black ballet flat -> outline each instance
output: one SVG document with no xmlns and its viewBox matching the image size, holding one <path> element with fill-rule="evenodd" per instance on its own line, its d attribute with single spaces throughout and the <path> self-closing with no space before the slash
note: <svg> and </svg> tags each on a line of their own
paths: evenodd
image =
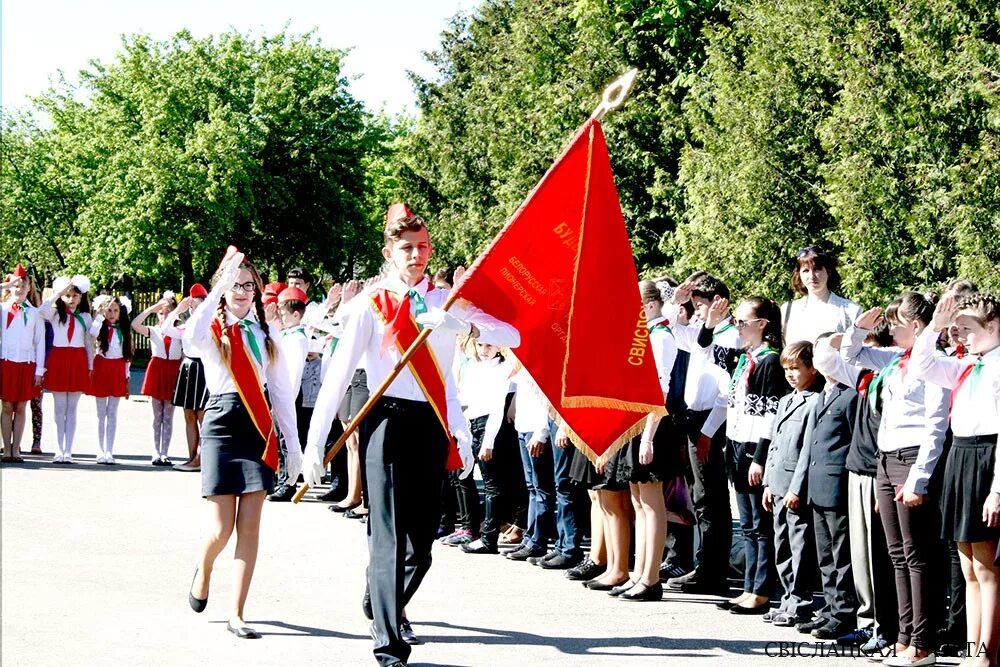
<svg viewBox="0 0 1000 667">
<path fill-rule="evenodd" d="M 208 598 L 203 599 L 199 599 L 194 596 L 189 587 L 189 604 L 193 611 L 200 613 L 204 611 L 207 606 Z M 196 568 L 195 572 L 192 579 L 191 586 L 192 588 L 199 570 Z"/>
<path fill-rule="evenodd" d="M 347 506 L 343 506 L 338 504 L 333 504 L 328 506 L 328 510 L 337 513 L 345 513 L 354 509 L 359 506 L 360 506 L 360 502 Z"/>
<path fill-rule="evenodd" d="M 628 592 L 622 593 L 618 598 L 619 600 L 632 601 L 646 601 L 657 602 L 662 600 L 663 594 L 662 584 L 658 582 L 650 586 L 644 586 L 643 590 L 636 593 Z"/>
<path fill-rule="evenodd" d="M 607 592 L 610 591 L 614 588 L 621 586 L 628 582 L 628 578 L 615 584 L 605 584 L 596 579 L 588 581 L 583 585 L 590 590 Z"/>
<path fill-rule="evenodd" d="M 247 626 L 243 626 L 237 627 L 232 625 L 231 622 L 227 622 L 227 630 L 240 639 L 259 639 L 262 635 L 255 630 Z"/>
<path fill-rule="evenodd" d="M 357 512 L 353 509 L 348 509 L 343 513 L 342 517 L 349 519 L 358 519 L 367 518 L 368 514 L 367 512 L 361 513 L 362 512 Z"/>
</svg>

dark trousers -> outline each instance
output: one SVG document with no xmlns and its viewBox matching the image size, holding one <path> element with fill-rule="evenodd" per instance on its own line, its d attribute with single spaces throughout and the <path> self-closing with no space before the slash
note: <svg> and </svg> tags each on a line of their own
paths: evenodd
<svg viewBox="0 0 1000 667">
<path fill-rule="evenodd" d="M 939 553 L 944 552 L 945 566 L 948 570 L 948 583 L 944 623 L 940 636 L 942 640 L 950 641 L 961 644 L 966 639 L 966 614 L 965 581 L 956 542 L 949 540 L 943 540 L 939 548 Z"/>
<path fill-rule="evenodd" d="M 763 491 L 762 487 L 756 487 L 753 491 L 736 493 L 745 558 L 744 583 L 744 591 L 769 598 L 773 593 L 776 576 L 774 562 L 773 539 L 773 516 L 764 509 L 762 503 Z"/>
<path fill-rule="evenodd" d="M 478 536 L 482 519 L 482 508 L 480 503 L 479 492 L 474 476 L 470 475 L 463 480 L 460 476 L 460 472 L 451 472 L 448 476 L 449 484 L 454 495 L 457 509 L 456 523 L 460 529 L 469 530 L 473 535 Z"/>
<path fill-rule="evenodd" d="M 918 448 L 913 447 L 891 452 L 879 452 L 877 461 L 876 494 L 890 558 L 894 569 L 899 622 L 898 643 L 915 646 L 923 650 L 934 651 L 932 619 L 933 615 L 931 573 L 928 560 L 935 545 L 938 527 L 932 501 L 928 499 L 921 505 L 911 508 L 895 500 L 896 486 L 905 483 L 911 467 L 916 460 Z M 938 577 L 947 576 L 947 573 L 937 573 Z"/>
<path fill-rule="evenodd" d="M 542 453 L 536 457 L 529 456 L 527 445 L 531 440 L 533 433 L 519 433 L 520 453 L 524 470 L 525 483 L 528 490 L 529 500 L 525 545 L 537 548 L 546 548 L 548 540 L 555 535 L 555 489 L 553 445 L 551 438 L 545 444 Z"/>
<path fill-rule="evenodd" d="M 730 508 L 728 482 L 725 455 L 725 424 L 721 427 L 712 439 L 709 456 L 705 463 L 699 463 L 695 446 L 709 412 L 688 411 L 686 420 L 688 437 L 689 482 L 699 538 L 696 560 L 696 579 L 711 584 L 725 584 L 728 578 L 730 553 L 732 541 L 732 516 Z"/>
<path fill-rule="evenodd" d="M 302 397 L 301 390 L 296 402 L 296 423 L 299 434 L 299 442 L 301 450 L 304 451 L 306 442 L 306 436 L 313 409 L 302 406 Z M 287 473 L 286 466 L 287 446 L 285 440 L 277 426 L 277 421 L 274 419 L 275 429 L 278 434 L 278 438 L 279 470 L 276 479 L 276 486 L 287 485 L 295 485 L 298 480 L 289 480 Z"/>
<path fill-rule="evenodd" d="M 854 627 L 857 607 L 851 564 L 849 521 L 846 507 L 828 508 L 812 506 L 813 524 L 821 581 L 825 604 L 823 614 L 827 620 L 842 625 L 845 632 Z"/>
<path fill-rule="evenodd" d="M 374 618 L 373 629 L 375 658 L 384 666 L 407 658 L 411 649 L 399 636 L 403 608 L 413 596 L 431 565 L 431 551 L 438 517 L 449 441 L 429 403 L 383 397 L 364 421 L 360 455 L 365 462 L 362 480 L 370 511 L 367 525 L 369 549 L 368 581 Z"/>
<path fill-rule="evenodd" d="M 783 497 L 775 497 L 774 502 L 773 518 L 774 532 L 775 568 L 779 580 L 784 591 L 778 609 L 797 618 L 810 618 L 813 602 L 813 582 L 816 565 L 816 550 L 812 507 L 805 503 L 800 503 L 798 510 L 792 510 L 785 506 Z"/>
<path fill-rule="evenodd" d="M 477 460 L 483 480 L 484 511 L 480 532 L 481 540 L 488 546 L 497 546 L 501 526 L 506 517 L 515 524 L 518 513 L 525 517 L 527 512 L 525 487 L 521 461 L 518 451 L 519 445 L 516 432 L 511 425 L 505 422 L 498 433 L 494 442 L 493 455 L 489 461 L 484 461 L 479 458 L 486 426 L 487 416 L 471 419 L 470 428 L 473 440 L 473 453 Z M 527 521 L 524 517 L 521 526 L 526 525 Z"/>
<path fill-rule="evenodd" d="M 679 523 L 668 522 L 668 527 L 663 566 L 667 568 L 676 567 L 686 572 L 692 571 L 693 565 L 694 548 L 693 541 L 693 526 Z"/>
<path fill-rule="evenodd" d="M 575 485 L 570 475 L 570 467 L 573 457 L 573 448 L 561 449 L 554 446 L 554 434 L 552 434 L 554 465 L 554 474 L 556 509 L 556 526 L 558 535 L 555 549 L 561 554 L 568 557 L 575 557 L 581 554 L 582 535 L 578 528 L 576 510 L 576 490 Z M 550 427 L 550 433 L 555 429 Z"/>
</svg>

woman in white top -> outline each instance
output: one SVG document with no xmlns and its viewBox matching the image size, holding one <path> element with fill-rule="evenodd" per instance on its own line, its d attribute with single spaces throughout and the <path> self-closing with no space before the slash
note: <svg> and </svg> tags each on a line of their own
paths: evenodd
<svg viewBox="0 0 1000 667">
<path fill-rule="evenodd" d="M 240 638 L 257 638 L 261 635 L 244 623 L 243 612 L 258 552 L 260 518 L 266 494 L 273 491 L 278 460 L 274 418 L 287 444 L 286 463 L 289 479 L 296 479 L 301 469 L 301 452 L 294 408 L 296 396 L 290 388 L 289 375 L 266 323 L 261 299 L 262 283 L 255 267 L 244 262 L 244 256 L 231 246 L 217 272 L 218 279 L 205 300 L 193 313 L 184 332 L 184 340 L 201 357 L 210 396 L 202 426 L 201 455 L 202 494 L 209 503 L 212 525 L 205 540 L 189 595 L 189 604 L 196 613 L 205 610 L 214 561 L 225 547 L 234 528 L 238 536 L 235 551 L 235 603 L 226 629 Z"/>
<path fill-rule="evenodd" d="M 913 347 L 911 365 L 913 374 L 952 392 L 950 415 L 953 443 L 946 456 L 942 488 L 942 539 L 957 541 L 966 587 L 967 635 L 968 647 L 979 647 L 974 658 L 963 664 L 996 664 L 1000 635 L 998 631 L 998 586 L 1000 571 L 994 561 L 1000 536 L 1000 473 L 997 468 L 997 435 L 1000 430 L 1000 300 L 989 294 L 975 294 L 959 299 L 947 295 L 938 306 L 931 324 L 920 334 Z M 957 325 L 959 337 L 966 342 L 969 354 L 961 359 L 937 354 L 935 348 L 940 332 Z"/>
<path fill-rule="evenodd" d="M 861 311 L 859 305 L 836 294 L 832 290 L 839 288 L 840 281 L 835 258 L 819 246 L 810 246 L 799 251 L 791 282 L 793 290 L 801 297 L 781 305 L 782 326 L 784 333 L 784 342 L 786 346 L 794 342 L 805 341 L 815 344 L 820 335 L 830 332 L 843 332 L 856 320 Z"/>
</svg>

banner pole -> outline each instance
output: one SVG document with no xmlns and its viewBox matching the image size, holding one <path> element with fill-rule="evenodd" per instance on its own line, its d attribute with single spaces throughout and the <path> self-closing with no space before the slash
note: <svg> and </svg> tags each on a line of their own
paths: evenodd
<svg viewBox="0 0 1000 667">
<path fill-rule="evenodd" d="M 361 422 L 399 374 L 406 366 L 409 360 L 430 335 L 431 329 L 424 329 L 395 365 L 392 371 L 372 394 L 359 412 L 346 427 L 343 433 L 326 454 L 323 461 L 324 469 L 332 460 L 359 426 Z M 609 112 L 619 108 L 628 97 L 634 85 L 638 72 L 638 68 L 632 68 L 606 87 L 601 100 L 589 118 L 599 121 Z M 292 498 L 293 503 L 299 503 L 311 487 L 308 483 L 304 483 Z M 447 311 L 457 299 L 458 290 L 453 289 L 451 294 L 441 309 Z"/>
</svg>

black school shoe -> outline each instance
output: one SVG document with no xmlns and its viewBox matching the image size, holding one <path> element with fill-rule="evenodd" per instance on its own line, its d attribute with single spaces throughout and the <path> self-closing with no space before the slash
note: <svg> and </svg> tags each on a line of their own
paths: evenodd
<svg viewBox="0 0 1000 667">
<path fill-rule="evenodd" d="M 462 544 L 461 548 L 464 553 L 477 554 L 499 554 L 498 546 L 486 544 L 481 538 L 466 544 Z"/>
<path fill-rule="evenodd" d="M 588 558 L 577 566 L 570 569 L 566 572 L 566 578 L 575 581 L 587 581 L 596 577 L 606 570 L 606 566 L 597 564 Z"/>
<path fill-rule="evenodd" d="M 283 484 L 277 487 L 272 494 L 268 496 L 268 500 L 274 502 L 290 502 L 296 493 L 296 487 Z"/>
<path fill-rule="evenodd" d="M 571 568 L 578 565 L 582 559 L 582 555 L 572 556 L 567 556 L 562 554 L 558 554 L 550 559 L 545 559 L 540 563 L 540 567 L 547 570 L 563 570 Z"/>
</svg>

